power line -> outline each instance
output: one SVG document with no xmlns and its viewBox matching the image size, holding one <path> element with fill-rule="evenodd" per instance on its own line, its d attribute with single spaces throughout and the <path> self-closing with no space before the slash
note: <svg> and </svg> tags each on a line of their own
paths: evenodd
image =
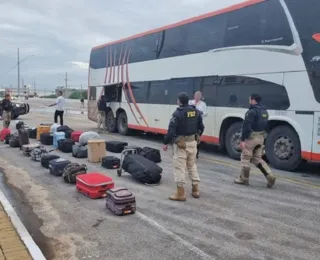
<svg viewBox="0 0 320 260">
<path fill-rule="evenodd" d="M 0 75 L 2 76 L 7 74 L 17 67 L 18 63 L 16 63 L 11 69 L 6 72 Z"/>
</svg>

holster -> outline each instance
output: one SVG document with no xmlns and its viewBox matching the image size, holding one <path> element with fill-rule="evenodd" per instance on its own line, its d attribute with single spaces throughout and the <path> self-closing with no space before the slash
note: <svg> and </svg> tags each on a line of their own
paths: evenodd
<svg viewBox="0 0 320 260">
<path fill-rule="evenodd" d="M 195 134 L 195 139 L 198 145 L 199 143 L 200 145 L 200 135 L 199 134 Z"/>
<path fill-rule="evenodd" d="M 174 143 L 177 145 L 179 149 L 181 149 L 185 150 L 186 148 L 186 142 L 185 137 L 181 136 L 180 136 L 176 138 Z"/>
</svg>

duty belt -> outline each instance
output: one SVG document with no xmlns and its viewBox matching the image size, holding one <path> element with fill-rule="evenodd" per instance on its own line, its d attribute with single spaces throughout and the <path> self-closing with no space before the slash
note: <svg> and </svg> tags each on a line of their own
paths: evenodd
<svg viewBox="0 0 320 260">
<path fill-rule="evenodd" d="M 191 135 L 189 136 L 177 136 L 181 138 L 181 137 L 185 139 L 185 142 L 191 142 L 196 140 L 195 137 L 195 135 Z"/>
</svg>

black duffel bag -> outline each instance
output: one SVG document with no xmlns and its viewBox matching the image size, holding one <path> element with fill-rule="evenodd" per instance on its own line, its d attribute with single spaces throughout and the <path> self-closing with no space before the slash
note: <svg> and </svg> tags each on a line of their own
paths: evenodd
<svg viewBox="0 0 320 260">
<path fill-rule="evenodd" d="M 161 161 L 161 157 L 160 150 L 149 147 L 145 147 L 141 150 L 140 154 L 146 158 L 156 163 L 162 162 Z"/>
<path fill-rule="evenodd" d="M 126 156 L 125 157 L 123 161 L 122 168 L 127 172 L 132 175 L 133 178 L 145 184 L 158 184 L 160 181 L 162 177 L 162 173 L 163 169 L 155 163 L 142 156 L 139 154 L 130 154 Z"/>
<path fill-rule="evenodd" d="M 75 143 L 72 139 L 61 139 L 57 141 L 58 145 L 58 150 L 59 150 L 65 153 L 72 153 L 72 146 L 76 144 Z"/>
<path fill-rule="evenodd" d="M 64 132 L 65 134 L 65 138 L 69 139 L 70 137 L 71 139 L 71 134 L 74 130 L 70 128 L 66 125 L 61 125 L 63 126 L 59 126 L 57 129 L 57 132 Z"/>
</svg>

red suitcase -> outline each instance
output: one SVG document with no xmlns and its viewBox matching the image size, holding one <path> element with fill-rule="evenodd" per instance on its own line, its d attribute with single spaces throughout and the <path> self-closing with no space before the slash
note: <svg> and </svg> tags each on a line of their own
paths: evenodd
<svg viewBox="0 0 320 260">
<path fill-rule="evenodd" d="M 2 128 L 0 135 L 0 139 L 2 142 L 5 141 L 6 137 L 11 134 L 11 130 L 8 128 L 4 128 L 3 130 Z"/>
<path fill-rule="evenodd" d="M 96 199 L 106 197 L 106 190 L 114 188 L 114 182 L 112 178 L 99 173 L 88 173 L 86 174 L 81 174 L 76 177 L 76 187 L 78 191 L 79 192 L 83 194 L 92 199 Z"/>
<path fill-rule="evenodd" d="M 76 142 L 79 142 L 80 135 L 84 132 L 80 131 L 73 131 L 71 134 L 71 139 Z"/>
</svg>

